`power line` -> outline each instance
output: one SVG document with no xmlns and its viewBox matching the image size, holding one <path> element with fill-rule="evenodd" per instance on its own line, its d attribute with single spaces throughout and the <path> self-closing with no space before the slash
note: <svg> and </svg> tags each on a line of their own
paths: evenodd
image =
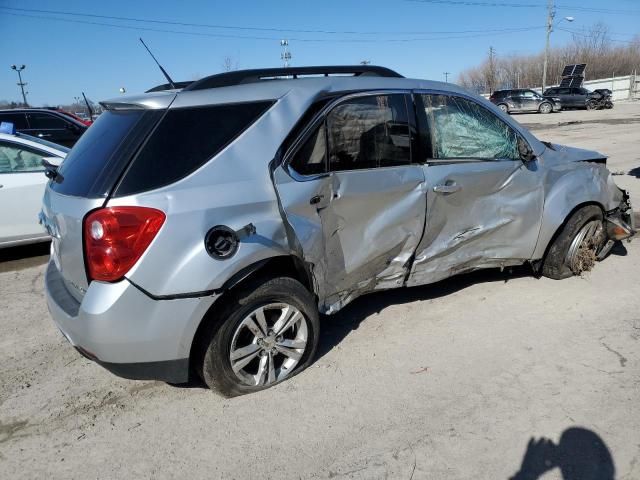
<svg viewBox="0 0 640 480">
<path fill-rule="evenodd" d="M 451 5 L 458 6 L 471 6 L 490 7 L 513 8 L 546 8 L 543 4 L 524 3 L 503 2 L 489 1 L 467 0 L 404 0 L 407 2 L 429 4 Z M 595 7 L 586 7 L 578 5 L 562 4 L 558 4 L 557 8 L 590 13 L 629 15 L 640 15 L 640 10 L 627 10 L 611 9 Z"/>
<path fill-rule="evenodd" d="M 75 23 L 126 29 L 137 31 L 147 31 L 198 36 L 209 37 L 259 40 L 280 41 L 279 37 L 269 37 L 200 32 L 192 31 L 174 30 L 117 24 L 84 20 L 70 19 L 57 17 L 38 15 L 31 15 L 8 12 L 5 14 L 20 17 L 59 21 L 70 23 Z M 524 28 L 465 35 L 424 38 L 373 39 L 329 38 L 288 38 L 291 40 L 302 42 L 350 43 L 413 42 L 441 40 L 474 38 L 530 31 L 545 28 L 543 27 L 527 27 Z"/>
<path fill-rule="evenodd" d="M 580 32 L 577 31 L 564 28 L 557 28 L 560 30 L 576 35 L 584 37 L 594 37 L 594 35 L 592 34 Z M 605 35 L 606 40 L 609 41 L 620 43 L 632 44 L 636 45 L 640 43 L 640 40 L 628 41 L 630 40 L 620 40 L 609 38 L 607 38 L 608 32 Z"/>
<path fill-rule="evenodd" d="M 334 34 L 365 35 L 394 35 L 398 34 L 405 35 L 428 35 L 451 34 L 480 33 L 511 31 L 520 31 L 525 28 L 532 28 L 530 27 L 485 29 L 479 30 L 443 31 L 367 31 L 296 29 L 290 29 L 267 27 L 251 27 L 232 25 L 182 22 L 154 19 L 147 19 L 135 17 L 129 17 L 105 15 L 53 10 L 33 9 L 1 6 L 0 10 L 8 10 L 16 12 L 20 12 L 37 13 L 51 15 L 61 15 L 123 21 L 147 23 L 188 27 L 257 31 L 287 33 L 307 33 Z"/>
</svg>

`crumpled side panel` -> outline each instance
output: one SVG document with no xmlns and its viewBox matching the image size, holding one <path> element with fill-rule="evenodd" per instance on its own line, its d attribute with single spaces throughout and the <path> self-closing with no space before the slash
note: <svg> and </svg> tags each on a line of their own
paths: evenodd
<svg viewBox="0 0 640 480">
<path fill-rule="evenodd" d="M 446 165 L 430 165 L 426 167 L 426 176 L 429 189 L 427 196 L 427 224 L 424 237 L 417 249 L 414 263 L 407 285 L 413 285 L 432 283 L 459 273 L 485 267 L 506 266 L 522 263 L 531 257 L 538 235 L 543 205 L 543 189 L 538 177 L 538 169 L 535 163 L 525 165 L 517 160 L 496 162 L 462 163 Z M 433 192 L 433 186 L 453 181 L 462 188 L 455 193 L 445 194 Z"/>
<path fill-rule="evenodd" d="M 425 186 L 422 168 L 417 165 L 364 172 L 338 172 L 332 175 L 333 198 L 327 207 L 319 212 L 323 226 L 327 265 L 325 310 L 329 313 L 338 310 L 358 296 L 371 290 L 391 288 L 401 286 L 408 271 L 408 265 L 423 232 L 425 217 Z"/>
</svg>

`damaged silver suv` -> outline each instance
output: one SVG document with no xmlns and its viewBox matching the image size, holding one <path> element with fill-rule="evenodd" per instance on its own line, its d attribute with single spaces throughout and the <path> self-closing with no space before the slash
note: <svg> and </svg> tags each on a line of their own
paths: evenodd
<svg viewBox="0 0 640 480">
<path fill-rule="evenodd" d="M 240 395 L 269 387 L 303 370 L 312 361 L 319 337 L 319 312 L 333 314 L 359 296 L 372 291 L 427 284 L 467 271 L 531 263 L 539 273 L 558 280 L 578 273 L 609 252 L 614 241 L 632 236 L 635 227 L 628 195 L 614 184 L 603 154 L 541 142 L 492 104 L 451 84 L 407 79 L 386 68 L 362 65 L 237 71 L 205 78 L 182 87 L 103 102 L 105 112 L 81 138 L 58 170 L 51 166 L 40 219 L 54 239 L 46 277 L 46 297 L 52 317 L 65 336 L 84 355 L 122 377 L 182 383 L 198 373 L 207 385 L 225 395 Z"/>
</svg>

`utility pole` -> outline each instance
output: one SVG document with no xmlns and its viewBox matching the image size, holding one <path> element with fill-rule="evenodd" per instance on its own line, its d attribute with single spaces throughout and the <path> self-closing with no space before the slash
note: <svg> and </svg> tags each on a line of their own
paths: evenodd
<svg viewBox="0 0 640 480">
<path fill-rule="evenodd" d="M 451 72 L 443 72 L 443 73 L 445 77 L 445 82 L 448 83 L 448 76 L 449 76 Z"/>
<path fill-rule="evenodd" d="M 543 69 L 542 88 L 543 93 L 546 89 L 546 83 L 548 63 L 549 52 L 550 46 L 550 36 L 553 30 L 553 23 L 556 13 L 554 0 L 548 0 L 547 13 L 546 40 Z"/>
<path fill-rule="evenodd" d="M 16 65 L 11 65 L 11 69 L 15 70 L 17 73 L 19 78 L 19 82 L 17 84 L 21 89 L 23 100 L 24 106 L 28 108 L 28 104 L 26 98 L 26 94 L 24 88 L 27 84 L 28 83 L 23 82 L 21 76 L 21 71 L 25 69 L 27 67 L 24 65 L 20 65 L 19 67 Z"/>
<path fill-rule="evenodd" d="M 280 44 L 282 48 L 281 59 L 283 62 L 284 69 L 289 67 L 289 61 L 290 61 L 292 57 L 291 52 L 288 51 L 288 46 L 289 44 L 287 39 L 280 40 Z"/>
<path fill-rule="evenodd" d="M 493 89 L 495 88 L 496 75 L 495 60 L 495 49 L 491 46 L 489 49 L 488 67 L 487 78 L 488 89 L 490 94 L 493 93 Z"/>
</svg>

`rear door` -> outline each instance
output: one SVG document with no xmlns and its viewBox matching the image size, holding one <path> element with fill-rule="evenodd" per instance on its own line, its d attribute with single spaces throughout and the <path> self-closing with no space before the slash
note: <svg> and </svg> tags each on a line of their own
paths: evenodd
<svg viewBox="0 0 640 480">
<path fill-rule="evenodd" d="M 538 237 L 543 204 L 543 190 L 536 160 L 525 165 L 519 158 L 516 132 L 492 112 L 470 98 L 441 94 L 424 93 L 416 94 L 416 104 L 421 130 L 430 133 L 424 137 L 428 155 L 425 171 L 427 187 L 427 217 L 425 233 L 417 249 L 408 285 L 414 285 L 434 282 L 460 272 L 486 267 L 517 264 L 531 258 Z"/>
<path fill-rule="evenodd" d="M 38 222 L 38 216 L 44 190 L 47 180 L 44 174 L 41 159 L 52 154 L 12 142 L 0 140 L 0 245 L 38 238 L 43 238 L 47 236 L 44 229 Z"/>
<path fill-rule="evenodd" d="M 404 93 L 379 92 L 352 95 L 343 99 L 321 118 L 286 167 L 280 167 L 274 176 L 287 220 L 297 239 L 305 260 L 313 265 L 315 276 L 321 291 L 321 310 L 330 312 L 343 306 L 364 292 L 403 285 L 416 247 L 423 232 L 426 211 L 423 166 L 412 163 L 412 151 L 418 143 L 413 119 L 411 97 Z"/>
</svg>

